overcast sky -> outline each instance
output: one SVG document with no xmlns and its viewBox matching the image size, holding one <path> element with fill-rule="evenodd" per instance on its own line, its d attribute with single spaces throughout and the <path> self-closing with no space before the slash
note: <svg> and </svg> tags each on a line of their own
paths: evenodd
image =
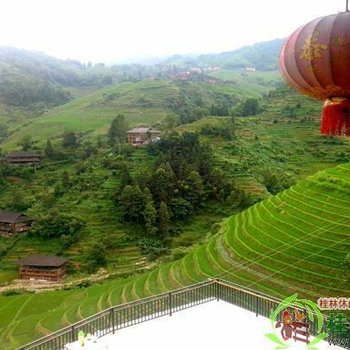
<svg viewBox="0 0 350 350">
<path fill-rule="evenodd" d="M 285 37 L 301 25 L 317 17 L 345 10 L 345 0 L 171 0 L 0 0 L 0 46 L 10 46 L 41 51 L 60 58 L 78 59 L 82 61 L 103 62 L 119 61 L 133 57 L 161 56 L 173 54 L 218 52 L 231 50 L 257 42 Z"/>
</svg>

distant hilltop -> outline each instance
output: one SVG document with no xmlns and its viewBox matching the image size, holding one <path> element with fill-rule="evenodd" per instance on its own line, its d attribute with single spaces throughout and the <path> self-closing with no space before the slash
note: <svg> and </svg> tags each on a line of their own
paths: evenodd
<svg viewBox="0 0 350 350">
<path fill-rule="evenodd" d="M 197 67 L 201 68 L 208 67 L 213 67 L 227 69 L 237 69 L 252 68 L 263 71 L 270 70 L 274 70 L 278 68 L 278 56 L 285 39 L 276 39 L 271 41 L 261 42 L 232 51 L 215 54 L 211 54 L 201 55 L 197 57 L 182 55 L 175 55 L 160 62 L 163 64 L 175 65 L 181 67 Z"/>
</svg>

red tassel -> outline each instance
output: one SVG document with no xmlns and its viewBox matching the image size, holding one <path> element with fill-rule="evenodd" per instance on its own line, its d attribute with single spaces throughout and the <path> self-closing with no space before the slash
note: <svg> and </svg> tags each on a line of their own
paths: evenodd
<svg viewBox="0 0 350 350">
<path fill-rule="evenodd" d="M 338 98 L 334 97 L 326 100 L 322 110 L 321 133 L 322 134 L 337 136 L 341 135 L 350 136 L 350 101 L 345 98 Z"/>
</svg>

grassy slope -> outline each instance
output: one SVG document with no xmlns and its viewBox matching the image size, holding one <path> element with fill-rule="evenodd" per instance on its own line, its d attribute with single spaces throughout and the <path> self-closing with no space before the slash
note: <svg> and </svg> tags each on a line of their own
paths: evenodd
<svg viewBox="0 0 350 350">
<path fill-rule="evenodd" d="M 74 131 L 91 135 L 106 133 L 112 119 L 119 113 L 124 114 L 130 127 L 142 125 L 155 125 L 163 120 L 166 116 L 175 114 L 170 107 L 176 103 L 181 104 L 181 95 L 197 96 L 203 105 L 210 105 L 214 102 L 215 96 L 237 96 L 237 85 L 214 85 L 201 83 L 161 81 L 142 81 L 134 83 L 125 83 L 109 88 L 101 89 L 96 92 L 55 108 L 47 114 L 31 120 L 30 124 L 21 128 L 11 135 L 1 146 L 5 149 L 14 148 L 20 139 L 25 135 L 31 135 L 34 141 L 38 141 L 42 144 L 48 139 L 60 138 L 64 131 Z"/>
<path fill-rule="evenodd" d="M 209 74 L 211 76 L 225 80 L 235 81 L 237 85 L 241 91 L 246 91 L 247 94 L 255 97 L 259 97 L 263 94 L 269 91 L 274 87 L 276 83 L 282 81 L 282 79 L 279 70 L 265 71 L 257 71 L 231 70 L 224 70 L 217 71 Z"/>
<path fill-rule="evenodd" d="M 32 135 L 35 140 L 43 141 L 47 139 L 54 139 L 61 136 L 64 131 L 105 133 L 112 119 L 119 113 L 125 113 L 128 121 L 131 125 L 146 124 L 152 124 L 164 118 L 168 114 L 161 107 L 157 106 L 149 108 L 137 107 L 136 98 L 132 96 L 133 88 L 131 83 L 125 83 L 119 87 L 100 90 L 97 92 L 83 97 L 61 106 L 57 107 L 47 114 L 33 120 L 29 126 L 22 128 L 7 139 L 4 144 L 5 148 L 13 148 L 20 139 L 25 135 Z M 120 99 L 106 102 L 107 96 L 115 91 L 119 91 L 124 96 Z M 136 95 L 141 92 L 136 88 Z"/>
<path fill-rule="evenodd" d="M 304 122 L 304 118 L 310 116 L 309 112 L 304 112 L 300 117 L 288 118 L 281 116 L 280 109 L 287 104 L 294 104 L 301 98 L 293 95 L 282 98 L 274 98 L 267 102 L 270 109 L 257 117 L 243 118 L 236 118 L 236 138 L 231 141 L 216 137 L 204 137 L 214 148 L 218 166 L 228 174 L 235 178 L 237 183 L 240 187 L 249 191 L 256 191 L 262 194 L 267 191 L 262 184 L 260 170 L 268 165 L 272 168 L 293 174 L 297 180 L 303 179 L 319 171 L 341 163 L 349 161 L 350 140 L 346 138 L 330 138 L 319 134 L 319 116 L 315 114 L 320 107 L 318 101 L 302 101 L 306 109 L 311 111 L 312 120 Z M 204 126 L 218 127 L 229 118 L 208 117 L 191 124 L 183 125 L 178 127 L 179 131 L 200 131 Z M 276 124 L 272 121 L 276 119 Z"/>
<path fill-rule="evenodd" d="M 20 191 L 31 204 L 28 214 L 34 216 L 46 214 L 48 194 L 53 193 L 55 184 L 61 182 L 62 172 L 66 169 L 76 183 L 53 203 L 62 212 L 73 213 L 84 218 L 87 224 L 83 238 L 74 243 L 65 254 L 74 262 L 81 263 L 83 256 L 93 244 L 101 240 L 109 241 L 108 258 L 110 269 L 121 272 L 133 271 L 135 267 L 143 267 L 146 262 L 133 242 L 126 240 L 131 229 L 119 223 L 113 202 L 114 194 L 119 182 L 119 176 L 103 166 L 104 154 L 109 154 L 106 150 L 81 163 L 88 168 L 83 174 L 75 177 L 75 163 L 47 163 L 39 169 L 32 180 L 14 181 L 0 196 L 3 206 L 11 199 L 13 191 Z M 268 197 L 268 193 L 259 176 L 259 170 L 265 164 L 269 164 L 270 167 L 293 173 L 298 180 L 315 172 L 348 160 L 349 140 L 345 139 L 332 140 L 319 135 L 316 123 L 289 122 L 281 120 L 277 123 L 271 123 L 268 119 L 252 118 L 245 118 L 237 121 L 237 133 L 241 136 L 232 142 L 221 138 L 205 137 L 214 147 L 217 165 L 235 179 L 238 187 L 260 198 Z M 30 253 L 48 253 L 55 254 L 61 250 L 63 241 L 53 240 L 48 244 L 39 239 L 21 237 L 1 260 L 0 283 L 16 276 L 16 260 L 21 257 Z M 178 236 L 180 243 L 175 246 L 182 246 L 183 239 L 194 243 L 215 222 L 232 214 L 232 208 L 223 204 L 207 208 L 199 216 L 181 224 L 182 235 Z M 137 174 L 144 166 L 152 164 L 152 159 L 144 149 L 138 149 L 128 161 L 132 174 Z M 191 124 L 179 127 L 180 131 L 200 131 L 204 125 L 220 125 L 226 118 L 208 117 Z M 0 238 L 0 251 L 13 244 L 13 239 Z M 92 187 L 82 186 L 86 182 L 92 183 Z M 248 161 L 249 167 L 244 166 Z"/>
<path fill-rule="evenodd" d="M 203 280 L 209 277 L 218 276 L 258 290 L 282 297 L 298 291 L 301 295 L 315 301 L 321 295 L 337 296 L 349 294 L 350 288 L 348 278 L 341 263 L 350 247 L 349 238 L 350 216 L 350 164 L 345 164 L 319 173 L 284 192 L 268 199 L 224 221 L 221 230 L 217 235 L 209 236 L 207 244 L 198 247 L 183 259 L 166 264 L 149 273 L 125 280 L 111 281 L 84 289 L 79 289 L 38 294 L 29 294 L 7 297 L 0 297 L 1 320 L 0 325 L 1 342 L 9 349 L 107 307 Z"/>
<path fill-rule="evenodd" d="M 214 148 L 217 165 L 235 179 L 238 187 L 259 198 L 266 198 L 268 193 L 262 181 L 259 171 L 266 163 L 272 168 L 294 174 L 297 179 L 301 179 L 318 171 L 350 160 L 348 156 L 350 140 L 342 138 L 334 140 L 319 135 L 317 117 L 314 122 L 300 122 L 298 118 L 290 119 L 281 117 L 280 111 L 285 103 L 294 104 L 300 101 L 300 97 L 291 94 L 283 97 L 277 96 L 265 102 L 269 109 L 261 116 L 250 118 L 237 118 L 237 138 L 231 142 L 217 137 L 204 137 Z M 102 240 L 109 241 L 108 261 L 111 269 L 118 272 L 132 271 L 137 267 L 143 267 L 146 262 L 133 242 L 127 240 L 131 228 L 126 227 L 118 222 L 113 204 L 114 193 L 119 183 L 119 176 L 103 166 L 103 160 L 110 151 L 106 148 L 82 163 L 88 170 L 75 178 L 76 184 L 54 202 L 54 206 L 65 212 L 71 212 L 86 219 L 87 225 L 83 239 L 76 241 L 65 254 L 74 262 L 81 263 L 83 256 L 95 242 Z M 75 163 L 59 163 L 46 162 L 30 181 L 14 181 L 0 197 L 2 207 L 6 209 L 6 203 L 11 200 L 13 191 L 19 190 L 31 205 L 28 214 L 33 216 L 44 215 L 48 206 L 46 197 L 53 193 L 55 184 L 61 182 L 62 173 L 65 169 L 73 177 L 75 173 Z M 37 239 L 25 237 L 19 239 L 1 260 L 0 283 L 16 277 L 15 260 L 30 253 L 48 253 L 55 254 L 61 250 L 63 242 L 59 240 L 51 240 L 49 245 Z M 175 246 L 182 246 L 197 241 L 213 223 L 232 214 L 233 208 L 224 204 L 209 207 L 199 216 L 181 224 L 182 235 L 176 238 Z M 128 161 L 132 173 L 137 174 L 146 165 L 152 165 L 152 159 L 144 149 L 138 149 Z M 204 125 L 220 126 L 227 118 L 208 117 L 191 124 L 178 127 L 178 131 L 200 131 Z M 0 252 L 13 244 L 12 239 L 0 239 Z M 301 99 L 306 109 L 318 109 L 318 103 Z M 86 182 L 94 183 L 92 187 L 80 187 Z M 278 117 L 278 123 L 270 122 L 274 117 Z"/>
<path fill-rule="evenodd" d="M 10 179 L 13 181 L 0 196 L 3 205 L 10 200 L 14 191 L 20 191 L 31 208 L 26 212 L 34 217 L 45 215 L 47 208 L 53 206 L 63 213 L 72 213 L 82 218 L 86 223 L 82 238 L 75 242 L 65 253 L 74 264 L 81 264 L 85 255 L 94 244 L 102 241 L 107 242 L 109 247 L 107 258 L 111 269 L 120 273 L 133 272 L 138 268 L 142 268 L 146 263 L 145 258 L 141 256 L 139 249 L 132 240 L 127 240 L 126 237 L 129 232 L 117 219 L 116 209 L 113 203 L 115 192 L 119 184 L 119 177 L 103 166 L 104 155 L 99 154 L 93 156 L 84 162 L 80 162 L 86 169 L 81 175 L 75 175 L 75 164 L 70 162 L 47 162 L 39 168 L 33 178 L 26 180 L 18 178 Z M 61 251 L 64 243 L 61 239 L 53 239 L 49 241 L 34 237 L 23 236 L 16 238 L 0 238 L 0 250 L 7 250 L 7 252 L 1 259 L 0 283 L 16 276 L 16 259 L 31 254 L 56 254 Z M 132 174 L 140 170 L 140 164 L 146 165 L 152 163 L 152 158 L 147 156 L 145 150 L 136 150 L 128 162 Z M 70 188 L 65 190 L 61 197 L 55 198 L 53 194 L 55 184 L 61 183 L 62 171 L 67 171 L 70 175 L 72 184 Z"/>
</svg>

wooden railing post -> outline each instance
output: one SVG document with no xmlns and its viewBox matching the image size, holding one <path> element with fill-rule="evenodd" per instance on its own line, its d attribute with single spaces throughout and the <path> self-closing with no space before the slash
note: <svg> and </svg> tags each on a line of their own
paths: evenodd
<svg viewBox="0 0 350 350">
<path fill-rule="evenodd" d="M 169 316 L 172 316 L 172 294 L 173 293 L 169 292 L 168 297 L 169 312 Z"/>
<path fill-rule="evenodd" d="M 111 309 L 112 327 L 112 331 L 114 335 L 115 333 L 115 315 L 114 308 Z"/>
<path fill-rule="evenodd" d="M 69 342 L 74 342 L 75 338 L 75 328 L 73 325 L 71 328 L 71 341 Z"/>
<path fill-rule="evenodd" d="M 214 288 L 216 300 L 219 302 L 220 300 L 219 294 L 220 290 L 219 291 L 220 285 L 218 281 L 218 279 L 214 279 L 213 278 L 212 283 L 214 283 Z"/>
</svg>

